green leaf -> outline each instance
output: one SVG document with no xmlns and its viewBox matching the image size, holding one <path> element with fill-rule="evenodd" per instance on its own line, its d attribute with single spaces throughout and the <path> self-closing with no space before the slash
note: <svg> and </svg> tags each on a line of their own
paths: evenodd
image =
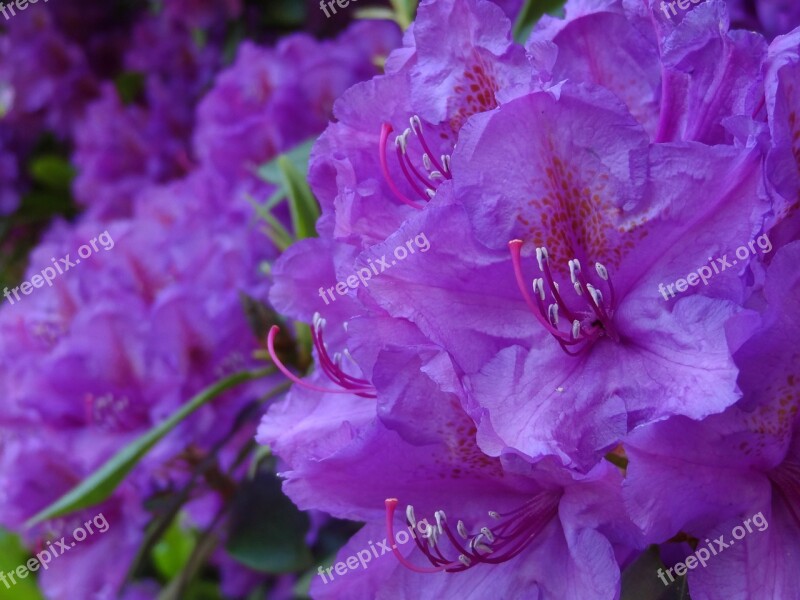
<svg viewBox="0 0 800 600">
<path fill-rule="evenodd" d="M 123 104 L 128 105 L 138 101 L 142 99 L 145 91 L 145 77 L 144 73 L 136 71 L 127 71 L 120 74 L 115 78 L 114 83 L 118 94 Z"/>
<path fill-rule="evenodd" d="M 18 537 L 0 528 L 0 572 L 11 573 L 18 567 L 26 564 L 30 557 L 29 553 L 21 544 Z M 0 584 L 0 600 L 42 600 L 43 596 L 39 593 L 34 575 L 28 575 L 24 580 L 15 575 L 16 584 L 9 587 Z"/>
<path fill-rule="evenodd" d="M 292 222 L 296 239 L 303 239 L 317 236 L 315 225 L 320 213 L 318 205 L 304 176 L 296 168 L 288 157 L 282 156 L 277 160 L 284 179 L 284 183 L 289 195 L 289 205 Z"/>
<path fill-rule="evenodd" d="M 395 13 L 395 19 L 403 30 L 407 29 L 414 19 L 417 7 L 418 0 L 390 0 L 390 1 Z"/>
<path fill-rule="evenodd" d="M 51 190 L 69 192 L 71 185 L 76 173 L 71 164 L 63 157 L 56 155 L 49 154 L 35 158 L 30 164 L 29 168 L 32 179 L 46 188 Z"/>
<path fill-rule="evenodd" d="M 274 372 L 274 367 L 258 371 L 237 373 L 210 386 L 190 400 L 166 420 L 129 444 L 111 458 L 91 475 L 62 497 L 30 519 L 24 526 L 29 527 L 46 520 L 98 504 L 108 498 L 136 465 L 152 448 L 182 421 L 204 405 L 231 388 Z"/>
<path fill-rule="evenodd" d="M 304 175 L 308 169 L 309 155 L 316 139 L 312 138 L 298 145 L 288 152 L 281 155 L 258 168 L 258 174 L 264 180 L 279 187 L 264 205 L 253 203 L 259 214 L 268 224 L 268 235 L 280 247 L 284 249 L 296 240 L 316 236 L 315 224 L 319 214 L 319 208 Z M 290 211 L 294 232 L 294 238 L 270 212 L 284 198 L 288 198 Z"/>
<path fill-rule="evenodd" d="M 659 569 L 666 572 L 666 567 L 660 558 L 658 546 L 653 545 L 639 556 L 635 561 L 626 568 L 622 575 L 621 600 L 690 600 L 687 588 L 687 580 L 685 574 L 683 577 L 675 576 L 675 582 L 670 583 L 669 577 L 665 576 L 668 586 L 664 585 L 658 574 Z"/>
<path fill-rule="evenodd" d="M 226 549 L 232 557 L 250 568 L 264 573 L 279 574 L 299 571 L 308 567 L 312 562 L 311 553 L 305 542 L 310 523 L 307 515 L 296 508 L 292 501 L 283 494 L 280 481 L 276 475 L 261 469 L 254 479 L 248 481 L 242 486 L 233 502 Z"/>
<path fill-rule="evenodd" d="M 186 565 L 194 549 L 196 542 L 195 535 L 190 531 L 183 530 L 178 523 L 181 519 L 175 519 L 164 535 L 154 547 L 152 551 L 153 563 L 160 574 L 167 580 L 173 579 Z"/>
<path fill-rule="evenodd" d="M 545 13 L 556 15 L 562 15 L 565 0 L 526 0 L 514 25 L 513 32 L 513 36 L 516 42 L 522 44 L 525 42 L 531 30 L 535 24 L 541 17 Z"/>
<path fill-rule="evenodd" d="M 354 15 L 356 19 L 371 20 L 386 20 L 395 21 L 396 17 L 395 12 L 387 7 L 368 7 L 357 9 Z"/>
<path fill-rule="evenodd" d="M 258 169 L 258 174 L 266 181 L 281 186 L 284 184 L 284 178 L 279 163 L 279 159 L 283 157 L 287 158 L 296 169 L 302 173 L 307 173 L 310 153 L 317 138 L 310 138 L 296 146 L 291 150 L 262 165 Z"/>
</svg>

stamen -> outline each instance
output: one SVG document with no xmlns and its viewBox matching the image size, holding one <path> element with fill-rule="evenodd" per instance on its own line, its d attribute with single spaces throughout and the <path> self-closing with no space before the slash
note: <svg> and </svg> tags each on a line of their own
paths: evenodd
<svg viewBox="0 0 800 600">
<path fill-rule="evenodd" d="M 416 194 L 422 200 L 428 201 L 434 197 L 436 186 L 444 180 L 453 178 L 450 172 L 450 157 L 443 153 L 441 165 L 432 154 L 423 133 L 421 119 L 415 114 L 409 120 L 410 128 L 405 129 L 402 134 L 397 136 L 395 140 L 397 161 L 403 174 Z M 386 154 L 386 148 L 388 137 L 393 130 L 391 124 L 385 123 L 381 127 L 380 146 L 380 160 L 382 172 L 393 194 L 402 202 L 417 209 L 421 210 L 422 206 L 401 192 L 390 174 Z M 409 145 L 409 139 L 412 131 L 422 149 L 421 160 L 428 177 L 421 173 L 412 160 Z"/>
<path fill-rule="evenodd" d="M 422 132 L 422 127 L 421 120 L 418 115 L 414 115 L 410 119 L 411 128 L 419 141 L 426 155 L 428 155 L 436 169 L 440 171 L 444 171 L 444 169 L 435 158 L 428 145 Z"/>
<path fill-rule="evenodd" d="M 608 274 L 607 270 L 604 265 L 598 262 L 599 263 L 595 263 L 595 268 L 597 273 L 599 277 L 605 281 L 608 281 Z"/>
<path fill-rule="evenodd" d="M 572 334 L 573 338 L 577 339 L 580 337 L 581 333 L 581 325 L 580 321 L 576 320 L 572 322 Z"/>
<path fill-rule="evenodd" d="M 494 540 L 494 536 L 488 527 L 482 527 L 481 529 L 481 533 L 487 538 L 490 543 L 495 541 Z"/>
<path fill-rule="evenodd" d="M 543 301 L 546 299 L 543 282 L 543 278 L 536 278 L 532 281 L 534 293 L 538 294 L 541 300 Z"/>
<path fill-rule="evenodd" d="M 558 310 L 558 304 L 551 304 L 548 309 L 548 314 L 550 321 L 554 326 L 558 326 L 559 321 Z"/>
<path fill-rule="evenodd" d="M 381 167 L 383 175 L 393 194 L 403 203 L 416 209 L 421 210 L 423 207 L 414 202 L 405 196 L 399 189 L 393 179 L 389 171 L 388 162 L 386 155 L 386 147 L 389 134 L 393 131 L 391 125 L 385 123 L 382 126 L 380 138 L 380 143 L 379 154 Z"/>
<path fill-rule="evenodd" d="M 395 544 L 392 544 L 392 550 L 395 556 L 400 562 L 404 566 L 415 572 L 422 573 L 438 573 L 454 566 L 456 566 L 451 563 L 434 567 L 418 567 L 407 560 L 399 550 Z M 385 499 L 386 513 L 386 521 L 388 537 L 389 540 L 395 540 L 393 525 L 394 514 L 398 501 L 396 498 Z"/>
<path fill-rule="evenodd" d="M 457 530 L 459 534 L 462 538 L 466 540 L 469 537 L 466 531 L 463 521 L 459 520 L 457 524 Z"/>
<path fill-rule="evenodd" d="M 445 512 L 440 510 L 434 513 L 434 516 L 436 520 L 439 534 L 443 534 L 442 524 L 446 519 Z"/>
<path fill-rule="evenodd" d="M 502 514 L 489 510 L 490 517 L 501 521 L 493 531 L 483 525 L 477 535 L 470 536 L 461 519 L 456 525 L 457 538 L 450 528 L 443 511 L 434 511 L 437 527 L 428 525 L 423 537 L 428 543 L 415 538 L 417 546 L 434 567 L 426 572 L 436 572 L 443 570 L 450 572 L 462 572 L 480 563 L 497 564 L 510 560 L 520 554 L 556 516 L 562 492 L 542 491 L 515 509 Z M 386 504 L 390 539 L 394 539 L 391 524 L 396 499 L 387 499 Z M 418 572 L 425 572 L 404 558 L 402 564 Z M 451 556 L 457 556 L 455 560 L 446 557 L 449 549 Z M 468 540 L 467 545 L 463 544 L 461 540 Z"/>
<path fill-rule="evenodd" d="M 414 513 L 413 506 L 412 505 L 408 505 L 406 511 L 406 515 L 407 519 L 412 526 L 412 527 L 416 527 L 417 522 L 416 521 Z"/>
<path fill-rule="evenodd" d="M 269 354 L 277 368 L 294 383 L 309 390 L 323 393 L 340 394 L 352 394 L 368 398 L 377 398 L 377 391 L 368 381 L 354 377 L 344 372 L 330 357 L 327 351 L 327 346 L 322 338 L 322 330 L 326 322 L 317 314 L 312 321 L 312 339 L 319 355 L 319 363 L 322 370 L 332 381 L 344 389 L 339 390 L 321 387 L 299 378 L 286 367 L 278 357 L 274 347 L 274 341 L 280 330 L 277 325 L 272 325 L 268 335 L 267 344 Z M 345 348 L 344 353 L 350 358 L 349 353 Z"/>
<path fill-rule="evenodd" d="M 582 298 L 584 308 L 577 310 L 568 304 L 560 294 L 560 287 L 551 270 L 549 255 L 545 247 L 537 247 L 535 251 L 537 264 L 544 277 L 532 279 L 533 296 L 520 284 L 524 279 L 521 263 L 522 240 L 512 240 L 509 244 L 515 275 L 523 297 L 536 318 L 555 339 L 566 353 L 573 356 L 588 347 L 598 338 L 605 335 L 618 342 L 620 338 L 612 318 L 615 299 L 614 289 L 607 268 L 599 262 L 594 264 L 598 279 L 608 289 L 608 300 L 596 281 L 590 282 L 583 270 L 579 259 L 574 258 L 567 261 L 570 281 L 577 297 Z M 559 328 L 559 321 L 562 314 L 569 321 L 567 332 Z M 548 299 L 547 289 L 553 301 L 545 304 Z M 569 350 L 569 346 L 578 346 L 575 352 Z"/>
</svg>

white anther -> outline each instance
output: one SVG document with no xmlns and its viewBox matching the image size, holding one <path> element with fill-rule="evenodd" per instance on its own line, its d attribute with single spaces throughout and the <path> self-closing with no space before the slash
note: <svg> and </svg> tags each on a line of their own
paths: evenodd
<svg viewBox="0 0 800 600">
<path fill-rule="evenodd" d="M 429 173 L 429 175 L 430 179 L 435 180 L 439 179 L 444 180 L 444 177 L 440 171 L 436 170 L 435 170 Z"/>
<path fill-rule="evenodd" d="M 576 319 L 576 320 L 573 321 L 572 328 L 572 335 L 574 339 L 578 339 L 580 337 L 581 333 L 581 325 L 580 321 Z"/>
<path fill-rule="evenodd" d="M 424 153 L 422 156 L 423 164 L 426 170 L 430 171 L 432 167 L 432 164 L 430 159 L 427 153 Z"/>
<path fill-rule="evenodd" d="M 410 132 L 407 130 L 402 134 L 397 136 L 395 142 L 396 146 L 400 148 L 401 152 L 405 155 L 407 150 L 407 134 Z"/>
<path fill-rule="evenodd" d="M 556 390 L 557 392 L 562 393 L 563 393 L 565 388 L 563 387 L 557 387 Z"/>
<path fill-rule="evenodd" d="M 484 544 L 480 543 L 476 543 L 475 542 L 474 547 L 475 550 L 479 550 L 485 553 L 485 554 L 489 554 L 493 552 L 493 550 L 488 546 Z"/>
<path fill-rule="evenodd" d="M 491 518 L 499 520 L 501 518 L 499 514 L 495 511 L 489 511 L 488 513 L 490 517 Z"/>
<path fill-rule="evenodd" d="M 492 549 L 487 545 L 483 543 L 484 534 L 482 533 L 476 536 L 471 540 L 470 545 L 470 550 L 480 550 L 487 554 L 491 553 Z"/>
<path fill-rule="evenodd" d="M 535 278 L 532 283 L 533 283 L 533 289 L 534 293 L 540 296 L 541 300 L 545 300 L 545 294 L 543 280 L 542 278 Z"/>
<path fill-rule="evenodd" d="M 438 541 L 438 533 L 436 528 L 429 524 L 425 534 L 423 534 L 428 540 L 430 547 L 433 548 L 435 547 Z"/>
<path fill-rule="evenodd" d="M 349 322 L 348 323 L 347 321 L 343 323 L 343 328 L 346 333 L 348 332 L 348 328 Z"/>
<path fill-rule="evenodd" d="M 536 257 L 538 265 L 540 271 L 544 271 L 544 263 L 547 259 L 547 255 L 545 249 L 537 246 L 536 251 Z"/>
<path fill-rule="evenodd" d="M 421 121 L 418 115 L 414 115 L 409 120 L 411 127 L 414 131 L 414 133 L 418 135 L 418 133 L 422 131 L 422 126 Z M 416 131 L 418 127 L 419 131 Z"/>
<path fill-rule="evenodd" d="M 450 155 L 443 154 L 441 157 L 441 162 L 444 170 L 449 173 L 450 171 L 450 163 L 451 159 Z"/>
<path fill-rule="evenodd" d="M 435 195 L 435 190 L 434 190 L 430 188 L 426 188 L 425 192 L 429 199 L 433 199 Z"/>
<path fill-rule="evenodd" d="M 487 538 L 489 542 L 494 542 L 494 536 L 490 529 L 487 527 L 482 527 L 481 529 L 481 533 Z"/>
<path fill-rule="evenodd" d="M 575 281 L 573 284 L 574 289 L 577 294 L 577 295 L 581 296 L 583 293 L 583 289 L 580 283 L 581 282 Z"/>
<path fill-rule="evenodd" d="M 595 268 L 597 273 L 600 278 L 606 281 L 608 280 L 608 274 L 607 270 L 604 265 L 603 265 L 599 262 L 595 264 Z"/>
<path fill-rule="evenodd" d="M 408 522 L 413 526 L 411 527 L 416 527 L 416 523 L 417 523 L 415 518 L 413 506 L 412 505 L 408 505 L 406 511 L 406 515 Z"/>
<path fill-rule="evenodd" d="M 469 538 L 469 536 L 467 532 L 464 524 L 463 521 L 459 520 L 457 524 L 457 528 L 456 528 L 460 536 L 465 540 Z"/>
<path fill-rule="evenodd" d="M 334 354 L 333 360 L 334 364 L 340 367 L 341 367 L 341 362 L 342 354 L 338 352 Z"/>
<path fill-rule="evenodd" d="M 434 516 L 436 520 L 439 534 L 443 534 L 443 527 L 442 523 L 446 521 L 446 516 L 444 512 L 440 510 L 434 513 Z"/>
<path fill-rule="evenodd" d="M 548 311 L 548 316 L 551 323 L 555 326 L 557 326 L 559 321 L 558 310 L 558 305 L 554 303 L 549 306 Z"/>
<path fill-rule="evenodd" d="M 603 297 L 601 292 L 593 287 L 589 287 L 589 291 L 593 299 L 598 306 L 602 305 L 603 301 Z"/>
<path fill-rule="evenodd" d="M 459 561 L 467 567 L 471 566 L 471 562 L 469 558 L 463 554 L 459 554 Z"/>
<path fill-rule="evenodd" d="M 580 268 L 577 260 L 569 260 L 568 264 L 570 272 L 570 277 L 573 284 L 578 282 L 577 276 L 580 272 Z"/>
<path fill-rule="evenodd" d="M 312 318 L 312 322 L 315 327 L 316 327 L 318 322 L 321 320 L 321 316 L 319 312 L 315 312 Z"/>
<path fill-rule="evenodd" d="M 344 356 L 346 356 L 351 362 L 355 362 L 349 350 L 350 349 L 344 348 L 342 352 L 343 352 Z"/>
</svg>

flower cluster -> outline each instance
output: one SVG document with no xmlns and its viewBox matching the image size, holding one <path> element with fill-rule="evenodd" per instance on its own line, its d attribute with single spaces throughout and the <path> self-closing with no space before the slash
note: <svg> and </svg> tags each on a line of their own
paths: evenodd
<svg viewBox="0 0 800 600">
<path fill-rule="evenodd" d="M 511 39 L 512 24 L 498 6 L 485 0 L 427 0 L 381 76 L 351 87 L 335 105 L 334 118 L 313 149 L 308 178 L 322 208 L 317 238 L 295 243 L 275 264 L 270 299 L 279 311 L 312 325 L 316 367 L 264 416 L 257 438 L 286 462 L 284 489 L 299 507 L 367 523 L 339 554 L 348 558 L 424 518 L 424 535 L 352 572 L 321 569 L 311 588 L 314 598 L 531 598 L 575 600 L 619 598 L 622 570 L 640 568 L 648 545 L 659 550 L 645 578 L 660 586 L 658 567 L 683 575 L 675 564 L 758 513 L 771 527 L 741 540 L 686 576 L 693 599 L 794 599 L 800 556 L 800 358 L 798 354 L 800 229 L 800 32 L 798 15 L 786 8 L 777 23 L 778 2 L 757 2 L 766 35 L 733 27 L 723 0 L 706 0 L 667 20 L 655 0 L 569 0 L 563 17 L 542 17 L 522 47 Z M 430 240 L 430 251 L 409 257 L 378 277 L 322 307 L 317 288 L 364 269 L 422 230 Z M 657 287 L 756 238 L 770 240 L 771 253 L 748 253 L 708 282 L 664 301 Z"/>
<path fill-rule="evenodd" d="M 275 47 L 242 42 L 230 66 L 223 68 L 223 43 L 215 24 L 241 11 L 240 2 L 206 0 L 202 2 L 166 2 L 161 15 L 135 11 L 132 24 L 92 7 L 60 12 L 39 5 L 18 16 L 0 36 L 0 106 L 0 140 L 16 137 L 13 156 L 0 152 L 0 184 L 17 173 L 15 159 L 22 157 L 42 131 L 54 133 L 73 149 L 74 195 L 85 210 L 76 221 L 56 220 L 29 257 L 28 277 L 105 231 L 115 245 L 16 305 L 4 304 L 0 313 L 0 388 L 5 402 L 0 421 L 0 523 L 23 534 L 31 549 L 42 547 L 102 510 L 111 527 L 38 574 L 39 584 L 48 598 L 154 598 L 159 594 L 155 580 L 124 585 L 144 538 L 154 502 L 186 492 L 189 526 L 210 527 L 230 504 L 232 484 L 248 467 L 239 454 L 253 443 L 260 399 L 283 381 L 274 375 L 235 388 L 185 420 L 148 454 L 111 497 L 98 506 L 24 530 L 23 523 L 77 485 L 119 450 L 175 413 L 192 396 L 223 377 L 264 366 L 254 355 L 264 344 L 242 305 L 264 308 L 270 285 L 261 265 L 278 257 L 278 250 L 260 230 L 248 197 L 276 191 L 256 177 L 255 168 L 323 130 L 335 99 L 350 86 L 377 73 L 376 61 L 401 42 L 395 24 L 361 22 L 334 39 L 321 42 L 302 32 L 284 37 Z M 243 597 L 267 579 L 218 552 L 213 559 L 228 597 Z M 289 597 L 291 585 L 273 580 L 275 597 Z M 91 65 L 102 48 L 120 49 L 105 56 L 111 64 Z M 91 19 L 93 27 L 70 29 L 76 18 Z M 0 207 L 14 210 L 16 199 L 2 195 Z"/>
</svg>

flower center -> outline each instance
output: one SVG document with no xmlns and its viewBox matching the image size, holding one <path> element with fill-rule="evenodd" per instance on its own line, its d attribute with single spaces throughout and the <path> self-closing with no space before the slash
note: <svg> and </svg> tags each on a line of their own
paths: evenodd
<svg viewBox="0 0 800 600">
<path fill-rule="evenodd" d="M 440 510 L 434 513 L 436 525 L 428 524 L 422 535 L 426 541 L 414 537 L 416 545 L 434 567 L 419 567 L 408 561 L 397 548 L 393 547 L 394 554 L 403 565 L 416 572 L 431 573 L 442 571 L 461 572 L 481 563 L 498 564 L 512 559 L 526 549 L 556 515 L 561 496 L 560 492 L 542 491 L 521 506 L 507 513 L 489 512 L 489 516 L 497 522 L 491 528 L 484 526 L 473 530 L 466 527 L 463 521 L 459 520 L 454 531 L 450 528 L 444 511 Z M 390 540 L 394 540 L 393 519 L 398 500 L 391 497 L 385 501 L 387 513 L 387 529 Z M 410 528 L 417 528 L 413 507 L 409 505 L 406 511 L 406 522 Z M 448 552 L 457 554 L 456 558 L 448 557 Z"/>
<path fill-rule="evenodd" d="M 595 263 L 596 279 L 592 282 L 582 268 L 579 259 L 568 260 L 570 283 L 572 303 L 567 303 L 549 265 L 549 255 L 545 247 L 536 248 L 537 263 L 542 276 L 532 280 L 533 296 L 529 292 L 522 269 L 521 250 L 523 242 L 517 239 L 509 242 L 516 281 L 527 304 L 539 322 L 558 342 L 563 350 L 570 355 L 576 355 L 591 346 L 594 341 L 603 336 L 607 336 L 618 342 L 620 338 L 613 321 L 615 301 L 615 292 L 606 267 L 600 263 Z M 607 297 L 600 289 L 605 288 Z M 574 297 L 581 299 L 575 303 Z"/>
<path fill-rule="evenodd" d="M 442 181 L 453 178 L 450 171 L 450 154 L 444 154 L 437 160 L 430 148 L 423 133 L 421 119 L 416 115 L 410 118 L 410 126 L 400 135 L 396 136 L 394 141 L 396 159 L 405 178 L 419 200 L 426 202 L 434 196 L 436 190 Z M 380 161 L 383 174 L 391 190 L 400 201 L 417 209 L 421 209 L 422 205 L 418 202 L 407 197 L 399 188 L 390 174 L 387 153 L 387 144 L 389 136 L 393 130 L 390 124 L 384 123 L 381 129 L 380 142 Z M 417 168 L 412 159 L 410 150 L 409 139 L 412 133 L 419 144 L 417 164 L 421 163 L 422 169 Z M 420 172 L 424 170 L 425 176 Z"/>
<path fill-rule="evenodd" d="M 312 339 L 318 355 L 318 363 L 323 372 L 331 381 L 342 389 L 328 389 L 307 382 L 297 377 L 282 363 L 274 349 L 274 341 L 279 331 L 279 327 L 275 325 L 271 327 L 268 337 L 268 350 L 271 358 L 280 371 L 296 384 L 311 390 L 324 393 L 353 394 L 367 398 L 377 398 L 377 392 L 369 381 L 348 374 L 342 367 L 343 357 L 354 363 L 355 362 L 346 347 L 342 353 L 335 353 L 332 359 L 329 353 L 327 345 L 324 340 L 324 327 L 327 321 L 315 312 L 312 322 Z"/>
</svg>

